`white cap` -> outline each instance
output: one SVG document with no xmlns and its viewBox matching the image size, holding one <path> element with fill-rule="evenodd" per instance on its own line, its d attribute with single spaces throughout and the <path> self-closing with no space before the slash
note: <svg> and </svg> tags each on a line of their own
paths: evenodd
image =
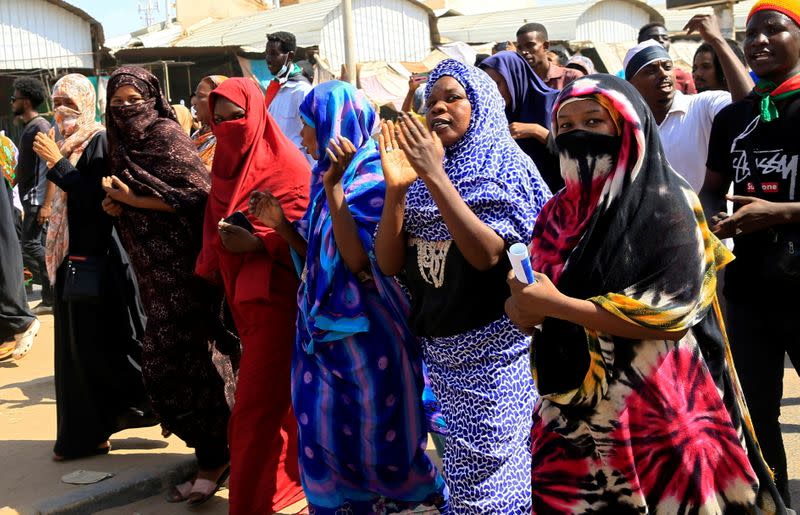
<svg viewBox="0 0 800 515">
<path fill-rule="evenodd" d="M 623 67 L 626 79 L 630 80 L 639 71 L 646 66 L 654 62 L 665 60 L 672 60 L 667 51 L 661 44 L 654 40 L 650 39 L 638 44 L 627 52 L 623 62 Z M 647 56 L 635 61 L 633 69 L 629 70 L 629 65 L 640 54 Z"/>
</svg>

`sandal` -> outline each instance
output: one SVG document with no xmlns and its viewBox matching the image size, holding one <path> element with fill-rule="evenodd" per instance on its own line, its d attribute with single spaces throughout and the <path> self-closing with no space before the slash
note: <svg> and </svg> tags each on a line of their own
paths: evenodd
<svg viewBox="0 0 800 515">
<path fill-rule="evenodd" d="M 230 466 L 227 466 L 215 483 L 213 481 L 205 479 L 196 479 L 191 492 L 187 500 L 187 506 L 195 507 L 203 504 L 212 498 L 228 478 L 230 474 Z"/>
<path fill-rule="evenodd" d="M 191 480 L 172 487 L 166 494 L 166 501 L 170 503 L 177 503 L 186 501 L 193 491 L 194 481 Z"/>
<path fill-rule="evenodd" d="M 34 339 L 40 328 L 40 323 L 37 317 L 33 321 L 25 331 L 14 336 L 16 344 L 13 354 L 13 358 L 16 360 L 23 358 L 31 349 L 34 342 Z"/>
<path fill-rule="evenodd" d="M 16 342 L 12 340 L 12 341 L 0 344 L 0 361 L 2 361 L 11 358 L 16 346 Z"/>
</svg>

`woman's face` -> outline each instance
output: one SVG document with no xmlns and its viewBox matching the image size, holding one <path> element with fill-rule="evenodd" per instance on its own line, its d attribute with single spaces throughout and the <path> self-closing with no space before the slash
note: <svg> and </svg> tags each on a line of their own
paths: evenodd
<svg viewBox="0 0 800 515">
<path fill-rule="evenodd" d="M 134 87 L 127 84 L 116 89 L 110 101 L 110 106 L 121 106 L 132 105 L 142 103 L 145 101 L 143 95 Z"/>
<path fill-rule="evenodd" d="M 714 62 L 714 57 L 712 53 L 708 52 L 699 52 L 695 55 L 692 70 L 692 74 L 695 85 L 698 92 L 702 92 L 712 90 L 723 90 L 726 88 L 717 79 L 716 68 Z"/>
<path fill-rule="evenodd" d="M 446 148 L 456 143 L 462 138 L 469 128 L 472 109 L 465 90 L 457 80 L 449 76 L 443 76 L 433 86 L 426 103 L 428 108 L 426 119 L 429 129 L 437 134 Z"/>
<path fill-rule="evenodd" d="M 566 104 L 558 111 L 557 120 L 557 133 L 558 135 L 577 130 L 582 130 L 616 137 L 617 133 L 616 127 L 611 116 L 606 109 L 594 100 L 587 99 Z"/>
<path fill-rule="evenodd" d="M 237 120 L 245 118 L 246 116 L 245 110 L 241 107 L 227 99 L 223 97 L 219 96 L 215 102 L 213 118 L 215 124 L 219 124 L 228 121 Z"/>
<path fill-rule="evenodd" d="M 511 107 L 511 96 L 504 78 L 499 72 L 491 68 L 486 67 L 484 70 L 489 77 L 494 81 L 497 86 L 499 91 L 505 102 L 507 109 Z"/>
<path fill-rule="evenodd" d="M 315 129 L 303 122 L 303 125 L 300 133 L 303 147 L 304 147 L 307 154 L 311 156 L 315 160 L 319 160 L 319 155 Z"/>
<path fill-rule="evenodd" d="M 203 125 L 209 125 L 211 122 L 211 111 L 208 106 L 208 95 L 210 95 L 212 90 L 211 86 L 207 81 L 201 80 L 194 92 L 194 98 L 193 103 L 197 118 Z"/>
<path fill-rule="evenodd" d="M 77 111 L 78 109 L 77 105 L 69 98 L 64 96 L 53 96 L 53 109 L 60 107 L 66 107 Z"/>
<path fill-rule="evenodd" d="M 193 99 L 193 105 L 196 111 L 196 118 L 204 125 L 209 125 L 212 119 L 208 99 L 212 89 L 211 85 L 209 85 L 207 81 L 203 80 L 198 85 L 195 92 L 195 96 Z"/>
</svg>

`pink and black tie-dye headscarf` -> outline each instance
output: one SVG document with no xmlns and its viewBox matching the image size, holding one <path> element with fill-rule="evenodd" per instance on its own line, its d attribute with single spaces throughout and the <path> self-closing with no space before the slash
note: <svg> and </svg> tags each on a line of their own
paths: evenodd
<svg viewBox="0 0 800 515">
<path fill-rule="evenodd" d="M 657 125 L 642 97 L 629 83 L 611 75 L 589 75 L 564 88 L 554 108 L 554 118 L 564 104 L 592 99 L 611 114 L 618 135 L 576 130 L 557 134 L 555 141 L 566 186 L 544 206 L 534 229 L 532 267 L 549 275 L 564 295 L 587 300 L 631 325 L 675 334 L 677 352 L 662 361 L 664 341 L 627 339 L 558 319 L 547 317 L 532 338 L 532 370 L 539 393 L 552 405 L 575 409 L 568 416 L 584 417 L 586 410 L 608 410 L 613 403 L 623 411 L 611 412 L 613 427 L 625 427 L 614 436 L 611 427 L 594 423 L 604 417 L 591 415 L 593 434 L 604 436 L 585 448 L 625 447 L 619 454 L 649 457 L 637 463 L 655 464 L 658 486 L 649 489 L 647 505 L 672 506 L 676 498 L 687 506 L 708 506 L 710 486 L 727 474 L 748 481 L 755 475 L 760 486 L 759 506 L 766 513 L 784 513 L 769 471 L 759 452 L 735 376 L 716 297 L 716 274 L 733 256 L 708 228 L 699 199 L 688 183 L 671 168 L 664 156 Z M 694 448 L 669 436 L 659 445 L 649 431 L 677 412 L 685 420 L 703 420 L 713 438 L 721 441 L 732 426 L 740 433 L 729 448 L 736 449 L 742 440 L 748 448 L 750 464 L 716 450 L 707 456 L 725 456 L 726 469 L 703 468 L 699 459 L 691 464 L 698 487 L 682 488 L 678 498 L 663 486 L 673 471 L 680 477 L 680 465 L 671 458 Z M 692 396 L 671 396 L 655 387 L 653 400 L 637 405 L 634 399 L 616 397 L 627 388 L 638 394 L 656 385 L 680 384 L 695 394 L 701 390 L 698 371 L 710 375 L 728 414 L 710 404 L 687 406 Z M 687 355 L 694 346 L 697 350 L 684 369 L 659 367 L 668 360 Z M 636 477 L 637 488 L 645 482 L 640 479 L 653 470 L 619 470 L 625 478 Z M 681 374 L 660 382 L 657 375 Z M 571 452 L 560 452 L 559 459 Z"/>
<path fill-rule="evenodd" d="M 588 76 L 577 80 L 563 90 L 554 108 L 554 118 L 562 106 L 577 99 L 602 97 L 601 105 L 611 113 L 619 127 L 619 136 L 607 136 L 593 132 L 575 131 L 558 134 L 556 140 L 566 186 L 545 205 L 535 227 L 531 251 L 533 268 L 549 276 L 562 292 L 572 297 L 590 299 L 620 317 L 641 325 L 667 331 L 680 331 L 691 327 L 704 317 L 713 302 L 717 268 L 732 258 L 708 229 L 698 199 L 689 186 L 669 165 L 664 155 L 655 120 L 638 92 L 628 83 L 616 77 L 604 74 Z M 583 380 L 587 370 L 579 364 L 588 362 L 587 335 L 583 327 L 555 319 L 546 319 L 535 352 L 540 392 L 568 391 Z"/>
</svg>

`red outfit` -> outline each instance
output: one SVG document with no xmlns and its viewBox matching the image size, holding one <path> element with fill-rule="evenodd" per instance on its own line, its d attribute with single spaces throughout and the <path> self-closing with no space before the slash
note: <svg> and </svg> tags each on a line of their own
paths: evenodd
<svg viewBox="0 0 800 515">
<path fill-rule="evenodd" d="M 284 136 L 266 110 L 263 94 L 251 80 L 234 78 L 227 80 L 212 92 L 209 101 L 212 112 L 217 98 L 224 97 L 245 110 L 247 117 L 211 125 L 218 141 L 212 171 L 212 186 L 205 214 L 204 245 L 197 262 L 196 273 L 211 280 L 221 277 L 243 348 L 234 406 L 229 427 L 229 439 L 231 451 L 230 515 L 273 513 L 302 499 L 297 456 L 297 426 L 291 408 L 290 364 L 295 335 L 297 277 L 292 266 L 288 245 L 278 234 L 248 215 L 255 234 L 264 244 L 265 251 L 236 254 L 227 251 L 222 245 L 217 226 L 218 221 L 238 210 L 246 213 L 250 192 L 269 190 L 280 202 L 288 220 L 296 220 L 302 216 L 307 206 L 310 172 L 308 163 L 291 141 Z"/>
<path fill-rule="evenodd" d="M 561 90 L 575 80 L 586 75 L 582 71 L 572 68 L 566 68 L 551 64 L 548 70 L 547 77 L 543 79 L 547 86 L 553 89 Z"/>
<path fill-rule="evenodd" d="M 675 67 L 675 79 L 676 85 L 679 90 L 685 94 L 696 94 L 697 92 L 692 75 L 691 73 L 682 69 Z"/>
</svg>

